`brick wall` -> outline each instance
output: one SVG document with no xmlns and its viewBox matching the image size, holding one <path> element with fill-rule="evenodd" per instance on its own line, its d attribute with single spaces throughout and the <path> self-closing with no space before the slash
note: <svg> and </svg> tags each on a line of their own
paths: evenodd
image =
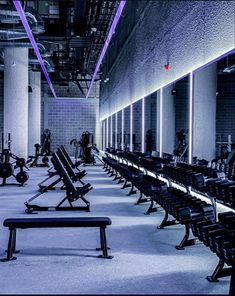
<svg viewBox="0 0 235 296">
<path fill-rule="evenodd" d="M 97 143 L 99 139 L 95 137 L 96 133 L 98 118 L 98 111 L 99 101 L 95 99 L 56 99 L 48 98 L 48 127 L 51 131 L 52 135 L 52 150 L 54 150 L 62 144 L 66 146 L 70 154 L 74 154 L 74 147 L 70 145 L 70 141 L 74 138 L 79 139 L 81 135 L 84 131 L 88 131 L 94 134 L 94 143 Z M 46 103 L 44 102 L 44 108 Z"/>
</svg>

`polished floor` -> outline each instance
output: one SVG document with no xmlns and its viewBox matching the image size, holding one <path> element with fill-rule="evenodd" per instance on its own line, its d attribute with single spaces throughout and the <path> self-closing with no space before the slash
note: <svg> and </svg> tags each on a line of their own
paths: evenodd
<svg viewBox="0 0 235 296">
<path fill-rule="evenodd" d="M 36 229 L 18 230 L 17 248 L 21 250 L 16 261 L 4 263 L 0 262 L 0 294 L 182 294 L 228 294 L 230 277 L 223 278 L 217 283 L 210 283 L 206 280 L 206 276 L 212 273 L 218 261 L 217 257 L 207 248 L 201 244 L 187 248 L 182 251 L 176 250 L 174 246 L 180 242 L 184 232 L 183 226 L 179 225 L 171 226 L 161 230 L 156 228 L 163 217 L 164 212 L 160 209 L 148 216 L 144 215 L 149 204 L 134 205 L 139 195 L 126 196 L 129 188 L 122 190 L 120 185 L 115 182 L 103 172 L 101 165 L 84 167 L 88 173 L 84 180 L 92 184 L 93 190 L 86 195 L 91 204 L 91 212 L 42 212 L 37 215 L 26 215 L 24 202 L 38 192 L 37 184 L 47 176 L 47 168 L 30 168 L 30 178 L 24 187 L 12 186 L 0 187 L 0 257 L 4 257 L 7 245 L 8 231 L 2 224 L 5 218 L 20 217 L 107 216 L 111 218 L 112 224 L 107 230 L 107 238 L 110 249 L 110 254 L 115 257 L 111 260 L 98 258 L 95 249 L 99 244 L 99 229 L 86 228 Z M 39 204 L 53 205 L 65 194 L 61 191 L 54 191 L 44 194 L 35 200 Z"/>
</svg>

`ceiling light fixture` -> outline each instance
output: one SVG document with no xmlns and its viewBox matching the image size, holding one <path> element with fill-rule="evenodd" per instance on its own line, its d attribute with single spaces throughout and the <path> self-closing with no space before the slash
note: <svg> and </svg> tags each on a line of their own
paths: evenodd
<svg viewBox="0 0 235 296">
<path fill-rule="evenodd" d="M 109 44 L 118 22 L 121 16 L 121 14 L 123 10 L 126 3 L 126 0 L 121 0 L 118 8 L 114 18 L 106 40 L 101 53 L 100 55 L 94 71 L 90 85 L 87 93 L 86 98 L 90 97 L 89 96 L 93 85 L 98 71 L 103 60 L 105 54 L 107 50 Z"/>
<path fill-rule="evenodd" d="M 54 97 L 56 98 L 56 94 L 52 84 L 48 73 L 46 69 L 43 61 L 39 51 L 38 47 L 31 30 L 29 26 L 28 22 L 25 16 L 23 9 L 19 0 L 13 0 L 13 2 L 20 18 L 30 41 L 34 49 L 36 55 L 41 66 L 43 72 L 50 88 Z"/>
</svg>

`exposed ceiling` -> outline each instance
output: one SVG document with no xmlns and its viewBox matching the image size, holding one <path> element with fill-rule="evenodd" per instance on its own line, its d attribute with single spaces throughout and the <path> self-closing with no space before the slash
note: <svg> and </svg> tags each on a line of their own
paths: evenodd
<svg viewBox="0 0 235 296">
<path fill-rule="evenodd" d="M 120 1 L 118 0 L 29 0 L 27 1 L 21 1 L 27 19 L 33 32 L 38 45 L 46 67 L 53 84 L 57 83 L 64 84 L 71 82 L 75 83 L 79 87 L 82 96 L 86 94 L 93 72 L 107 36 L 115 14 Z M 1 53 L 0 57 L 2 64 L 4 60 L 4 53 L 2 49 L 6 46 L 28 46 L 30 50 L 29 54 L 30 66 L 33 70 L 40 67 L 32 48 L 30 48 L 30 44 L 13 4 L 12 1 L 0 1 L 0 47 Z"/>
</svg>

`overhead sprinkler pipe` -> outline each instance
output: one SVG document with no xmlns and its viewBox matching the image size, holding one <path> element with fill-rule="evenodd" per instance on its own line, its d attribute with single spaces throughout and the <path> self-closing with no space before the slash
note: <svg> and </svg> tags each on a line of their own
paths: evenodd
<svg viewBox="0 0 235 296">
<path fill-rule="evenodd" d="M 51 82 L 50 78 L 43 61 L 39 51 L 38 47 L 31 30 L 29 26 L 28 22 L 25 16 L 23 9 L 19 0 L 13 0 L 13 2 L 21 20 L 26 32 L 29 39 L 34 49 L 36 55 L 38 59 L 41 66 L 43 72 L 50 88 L 54 97 L 56 98 L 57 97 L 55 91 Z"/>
</svg>

